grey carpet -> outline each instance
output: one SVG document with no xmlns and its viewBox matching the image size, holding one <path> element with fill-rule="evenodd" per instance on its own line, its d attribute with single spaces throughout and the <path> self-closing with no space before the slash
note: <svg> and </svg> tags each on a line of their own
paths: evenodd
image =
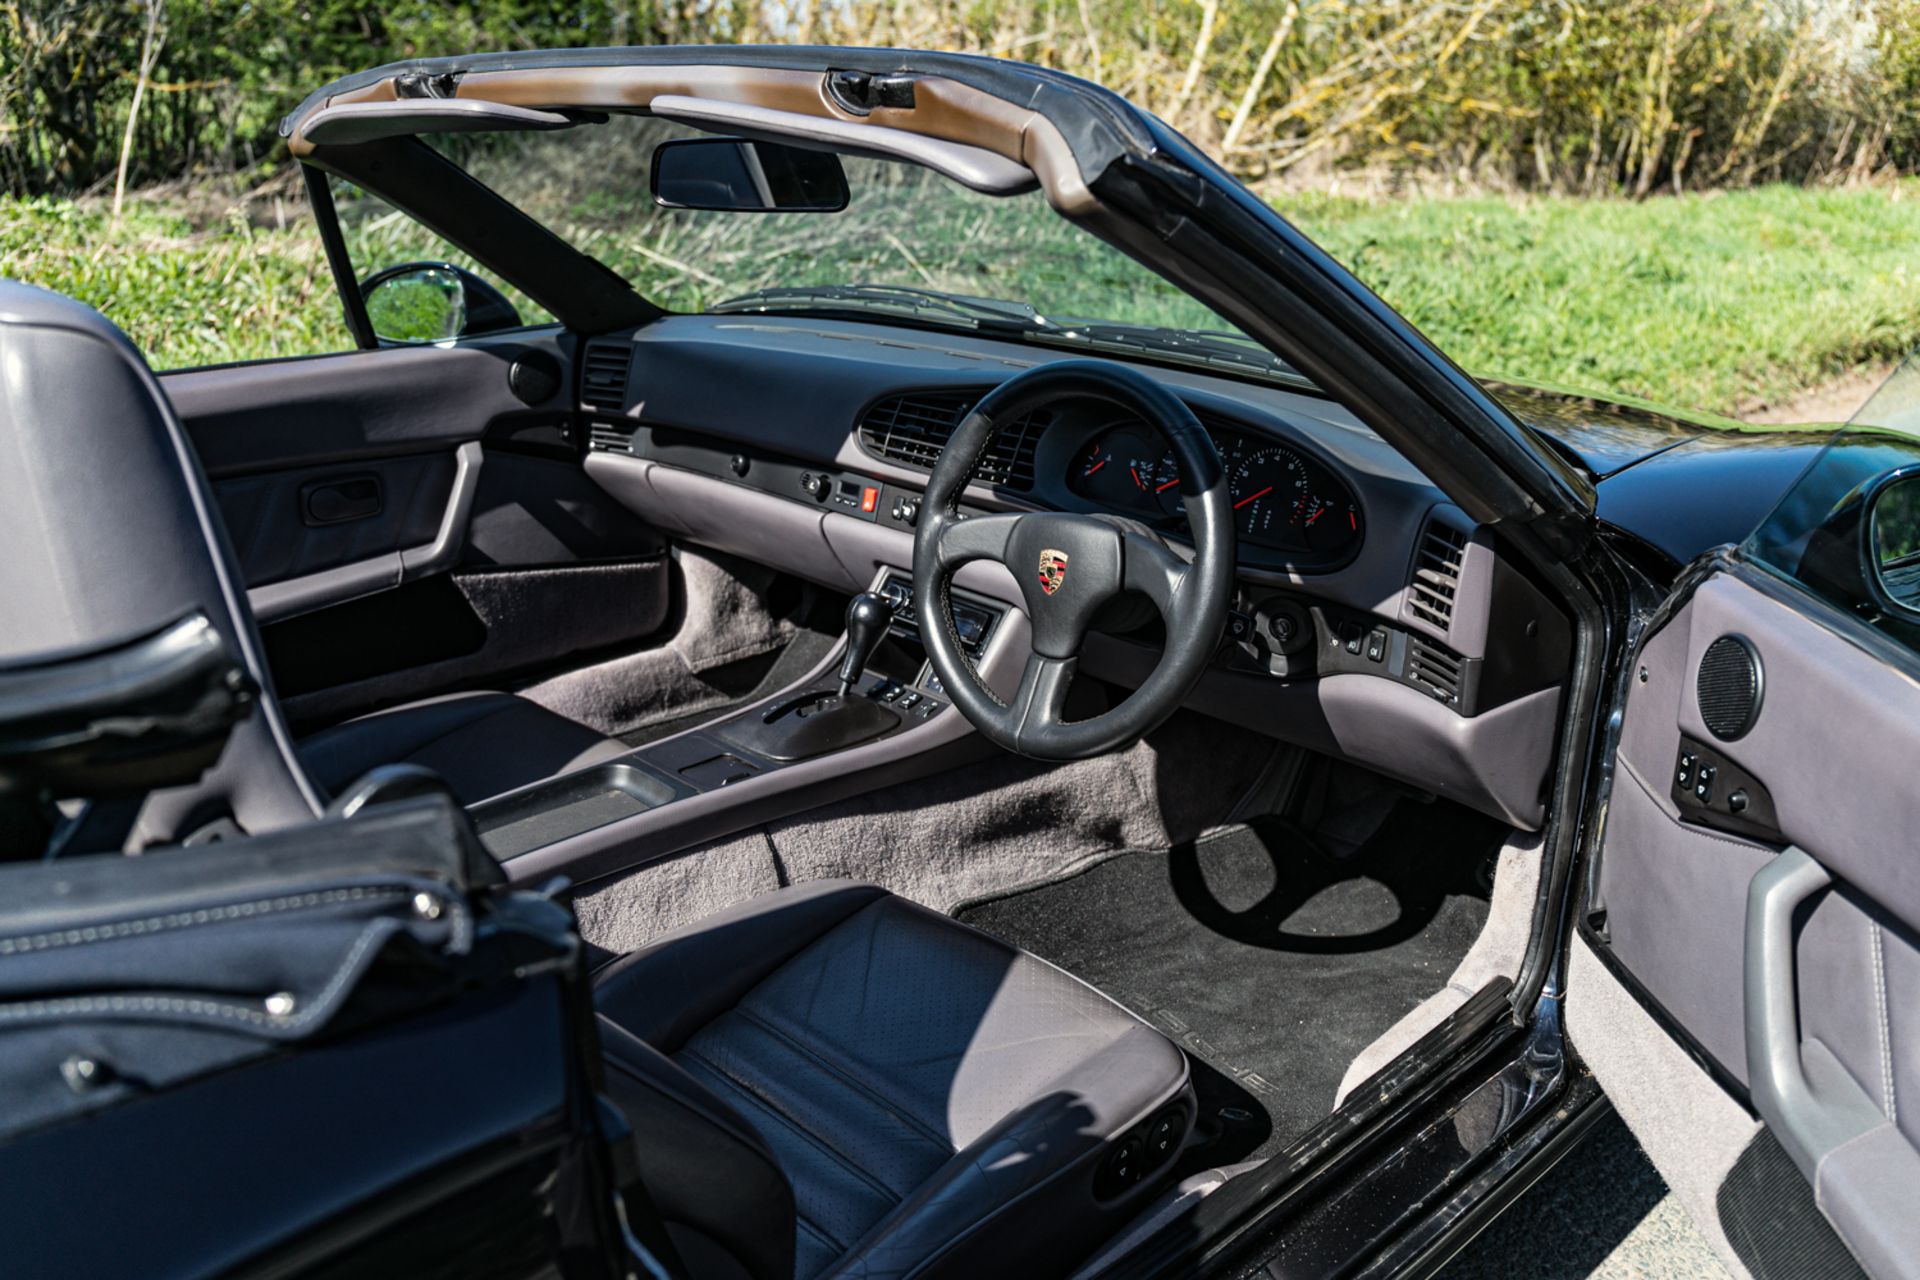
<svg viewBox="0 0 1920 1280">
<path fill-rule="evenodd" d="M 1360 848 L 1342 858 L 1330 855 L 1292 825 L 1269 820 L 1165 851 L 1134 851 L 1112 858 L 1066 881 L 964 908 L 957 917 L 1060 965 L 1150 1019 L 1211 1071 L 1197 1076 L 1203 1116 L 1219 1123 L 1218 1145 L 1204 1156 L 1214 1164 L 1270 1154 L 1331 1112 L 1343 1071 L 1360 1051 L 1445 982 L 1487 921 L 1485 866 L 1506 829 L 1449 803 L 1399 803 Z"/>
<path fill-rule="evenodd" d="M 583 934 L 594 944 L 621 952 L 737 900 L 785 884 L 839 876 L 873 882 L 942 912 L 968 900 L 1057 879 L 1129 847 L 1166 848 L 1226 823 L 1278 755 L 1292 750 L 1262 736 L 1184 711 L 1129 749 L 1086 761 L 1050 766 L 1003 753 L 948 772 L 819 808 L 663 860 L 611 882 L 588 886 L 575 900 Z"/>
<path fill-rule="evenodd" d="M 731 668 L 782 649 L 795 635 L 795 622 L 769 608 L 768 599 L 777 577 L 774 571 L 730 556 L 683 546 L 673 552 L 672 599 L 664 635 L 653 639 L 644 648 L 537 681 L 518 690 L 521 695 L 550 710 L 614 737 L 661 722 L 720 709 L 742 696 L 741 678 Z"/>
</svg>

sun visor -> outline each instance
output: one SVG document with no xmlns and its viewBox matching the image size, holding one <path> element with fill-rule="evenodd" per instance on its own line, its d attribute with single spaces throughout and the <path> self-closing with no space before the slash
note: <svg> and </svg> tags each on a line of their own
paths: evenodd
<svg viewBox="0 0 1920 1280">
<path fill-rule="evenodd" d="M 1036 175 L 1025 165 L 985 149 L 878 125 L 862 124 L 733 102 L 676 95 L 657 95 L 649 103 L 653 115 L 735 136 L 919 164 L 974 190 L 991 195 L 1013 195 L 1038 188 Z"/>
</svg>

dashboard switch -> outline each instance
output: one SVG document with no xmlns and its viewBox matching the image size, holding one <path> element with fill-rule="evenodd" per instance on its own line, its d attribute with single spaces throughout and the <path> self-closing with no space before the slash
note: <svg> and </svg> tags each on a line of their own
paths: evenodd
<svg viewBox="0 0 1920 1280">
<path fill-rule="evenodd" d="M 1384 660 L 1387 646 L 1387 633 L 1381 629 L 1370 632 L 1366 641 L 1365 657 L 1369 662 L 1379 663 Z"/>
<path fill-rule="evenodd" d="M 817 501 L 826 498 L 829 487 L 827 477 L 814 473 L 808 472 L 802 474 L 799 483 L 802 492 Z"/>
<path fill-rule="evenodd" d="M 870 514 L 875 513 L 880 492 L 877 486 L 865 486 L 862 491 L 860 505 L 862 513 Z"/>
</svg>

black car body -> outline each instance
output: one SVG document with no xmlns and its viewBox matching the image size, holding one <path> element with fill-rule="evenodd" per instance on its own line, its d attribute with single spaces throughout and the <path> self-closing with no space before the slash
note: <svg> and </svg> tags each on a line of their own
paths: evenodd
<svg viewBox="0 0 1920 1280">
<path fill-rule="evenodd" d="M 1762 430 L 1534 387 L 1476 383 L 1334 262 L 1164 124 L 1099 87 L 1017 63 L 887 50 L 726 48 L 496 54 L 398 64 L 336 80 L 286 118 L 359 352 L 161 375 L 85 309 L 15 285 L 0 294 L 0 515 L 14 550 L 0 576 L 0 779 L 11 854 L 0 926 L 7 1252 L 25 1275 L 125 1267 L 158 1273 L 1387 1275 L 1431 1272 L 1616 1105 L 1730 1267 L 1913 1275 L 1915 1130 L 1896 1100 L 1919 1059 L 1920 891 L 1904 849 L 1915 676 L 1903 481 L 1920 451 L 1899 431 Z M 608 122 L 671 119 L 722 142 L 762 185 L 778 165 L 819 211 L 847 205 L 812 159 L 823 151 L 929 168 L 994 200 L 1038 189 L 1056 214 L 1194 298 L 1233 332 L 1054 317 L 998 299 L 930 287 L 806 282 L 675 315 L 422 139 L 471 132 L 568 137 Z M 1504 936 L 1446 953 L 1417 1007 L 1358 967 L 1276 1023 L 1272 980 L 1221 967 L 1188 983 L 1248 994 L 1235 1024 L 1307 1045 L 1336 1006 L 1374 1018 L 1331 1108 L 1207 1152 L 1290 1086 L 1172 1007 L 1127 1012 L 943 912 L 1060 960 L 1079 938 L 1148 991 L 1173 957 L 1099 935 L 1108 918 L 1160 938 L 1124 886 L 1074 898 L 1154 820 L 1194 954 L 1360 956 L 1426 933 L 1421 913 L 1301 941 L 1283 859 L 1268 897 L 1228 904 L 1199 869 L 1207 832 L 1254 812 L 1333 888 L 1359 883 L 1382 820 L 1330 855 L 1339 795 L 1412 818 L 1379 876 L 1398 893 L 1447 860 L 1447 832 L 1495 824 Z M 355 263 L 344 187 L 381 198 L 447 242 L 446 261 Z M 458 326 L 411 343 L 382 330 L 396 281 L 458 306 Z M 843 640 L 789 661 L 817 593 L 856 596 Z M 677 691 L 616 736 L 598 718 L 621 680 Z M 1022 975 L 1016 1034 L 969 982 L 982 963 Z M 893 1034 L 954 1065 L 929 1113 L 906 1096 L 925 1063 Z M 1083 1056 L 995 1069 L 1088 1018 Z M 854 920 L 877 931 L 857 980 L 834 957 Z M 552 317 L 529 326 L 496 280 Z M 837 882 L 895 876 L 901 897 Z"/>
</svg>

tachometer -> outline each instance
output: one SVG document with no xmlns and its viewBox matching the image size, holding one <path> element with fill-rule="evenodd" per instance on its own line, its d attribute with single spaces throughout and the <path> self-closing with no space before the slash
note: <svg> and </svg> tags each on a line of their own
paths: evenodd
<svg viewBox="0 0 1920 1280">
<path fill-rule="evenodd" d="M 1238 534 L 1254 541 L 1279 545 L 1303 545 L 1296 535 L 1303 519 L 1302 506 L 1309 498 L 1307 473 L 1299 454 L 1280 445 L 1270 445 L 1251 449 L 1239 455 L 1231 475 L 1231 494 Z"/>
</svg>

